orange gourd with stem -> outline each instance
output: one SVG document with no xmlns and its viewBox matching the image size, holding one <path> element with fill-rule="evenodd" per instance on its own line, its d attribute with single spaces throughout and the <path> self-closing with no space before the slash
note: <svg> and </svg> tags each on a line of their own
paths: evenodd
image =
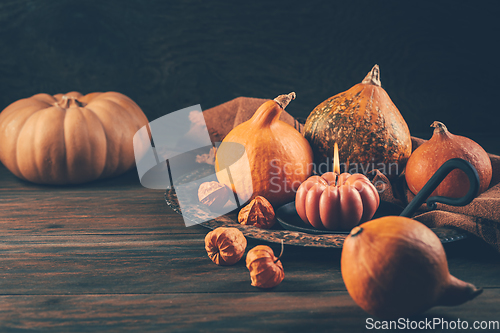
<svg viewBox="0 0 500 333">
<path fill-rule="evenodd" d="M 307 141 L 296 129 L 279 119 L 281 113 L 291 100 L 295 98 L 295 92 L 287 95 L 280 95 L 275 99 L 264 102 L 256 111 L 251 119 L 237 126 L 229 132 L 217 150 L 215 164 L 218 181 L 230 187 L 242 200 L 241 204 L 249 201 L 257 196 L 264 196 L 275 208 L 294 199 L 297 188 L 312 173 L 312 150 Z M 244 154 L 240 151 L 244 146 Z M 230 174 L 226 170 L 230 170 Z"/>
<path fill-rule="evenodd" d="M 460 158 L 469 162 L 474 166 L 478 173 L 480 183 L 479 194 L 485 191 L 489 186 L 492 176 L 492 167 L 490 158 L 484 149 L 477 143 L 467 137 L 451 134 L 443 123 L 435 121 L 430 126 L 435 128 L 432 137 L 417 148 L 412 154 L 407 164 L 405 171 L 405 176 L 408 187 L 412 193 L 416 195 L 439 168 L 443 164 L 448 160 L 454 158 Z M 468 178 L 463 171 L 458 169 L 451 171 L 430 196 L 436 195 L 457 198 L 463 197 L 469 189 L 469 183 Z"/>
<path fill-rule="evenodd" d="M 341 272 L 346 287 L 353 300 L 370 315 L 386 319 L 392 319 L 406 317 L 418 314 L 434 306 L 441 305 L 458 305 L 472 299 L 481 293 L 483 289 L 478 289 L 473 285 L 460 280 L 449 273 L 445 251 L 439 239 L 434 232 L 420 222 L 405 217 L 393 216 L 387 216 L 367 222 L 352 229 L 350 234 L 344 241 L 341 257 Z"/>
<path fill-rule="evenodd" d="M 345 162 L 347 168 L 357 167 L 359 173 L 362 166 L 365 171 L 378 168 L 388 176 L 392 177 L 402 173 L 405 164 L 411 153 L 412 145 L 409 129 L 401 114 L 385 90 L 381 86 L 379 65 L 375 65 L 361 83 L 355 85 L 348 90 L 333 96 L 321 103 L 310 113 L 305 124 L 303 132 L 305 137 L 310 143 L 313 150 L 316 165 L 331 165 L 332 150 L 336 141 L 339 145 L 340 160 Z"/>
</svg>

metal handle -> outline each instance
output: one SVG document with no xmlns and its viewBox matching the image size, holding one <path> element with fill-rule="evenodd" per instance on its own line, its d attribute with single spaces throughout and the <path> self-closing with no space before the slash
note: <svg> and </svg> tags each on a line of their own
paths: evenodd
<svg viewBox="0 0 500 333">
<path fill-rule="evenodd" d="M 469 204 L 478 194 L 480 184 L 478 172 L 471 163 L 460 158 L 454 158 L 445 162 L 436 172 L 403 211 L 400 216 L 411 218 L 417 209 L 427 200 L 427 207 L 431 210 L 435 209 L 438 202 L 454 206 L 463 206 Z M 469 180 L 470 187 L 466 195 L 461 198 L 454 198 L 439 196 L 428 197 L 439 185 L 450 172 L 457 168 L 465 172 Z"/>
</svg>

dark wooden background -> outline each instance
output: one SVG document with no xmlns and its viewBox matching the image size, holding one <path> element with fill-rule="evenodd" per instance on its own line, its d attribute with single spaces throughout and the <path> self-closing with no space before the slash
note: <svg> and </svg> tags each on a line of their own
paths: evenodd
<svg viewBox="0 0 500 333">
<path fill-rule="evenodd" d="M 359 82 L 375 63 L 380 65 L 383 85 L 405 118 L 413 135 L 429 138 L 431 134 L 429 126 L 434 120 L 443 121 L 452 132 L 469 136 L 485 144 L 489 150 L 495 149 L 499 116 L 497 99 L 500 73 L 497 58 L 499 2 L 493 1 L 432 1 L 416 2 L 386 1 L 257 1 L 235 2 L 224 1 L 102 0 L 8 0 L 0 2 L 0 109 L 18 99 L 42 92 L 54 94 L 74 90 L 84 93 L 113 90 L 127 94 L 140 105 L 151 120 L 190 105 L 199 104 L 205 109 L 239 96 L 270 98 L 294 90 L 298 97 L 287 110 L 297 117 L 306 117 L 315 106 L 328 97 L 345 90 Z"/>
</svg>

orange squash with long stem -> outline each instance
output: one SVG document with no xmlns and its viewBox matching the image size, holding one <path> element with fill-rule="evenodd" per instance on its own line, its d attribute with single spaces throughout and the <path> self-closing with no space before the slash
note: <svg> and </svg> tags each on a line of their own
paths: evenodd
<svg viewBox="0 0 500 333">
<path fill-rule="evenodd" d="M 249 120 L 239 125 L 229 132 L 217 150 L 215 164 L 218 181 L 230 187 L 240 198 L 242 204 L 258 196 L 263 196 L 275 207 L 294 200 L 295 192 L 302 182 L 308 178 L 312 171 L 312 151 L 308 142 L 296 129 L 279 119 L 281 113 L 291 100 L 295 98 L 295 92 L 287 95 L 280 95 L 276 99 L 267 101 L 260 106 Z"/>
</svg>

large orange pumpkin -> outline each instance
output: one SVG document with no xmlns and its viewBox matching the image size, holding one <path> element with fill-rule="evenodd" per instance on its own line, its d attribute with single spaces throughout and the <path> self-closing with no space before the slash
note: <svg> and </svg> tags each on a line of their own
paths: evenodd
<svg viewBox="0 0 500 333">
<path fill-rule="evenodd" d="M 130 169 L 135 163 L 132 139 L 135 133 L 149 122 L 138 105 L 125 95 L 115 92 L 81 94 L 77 92 L 56 95 L 40 94 L 14 102 L 0 113 L 0 161 L 13 173 L 21 179 L 43 184 L 76 184 L 118 175 Z"/>
</svg>

